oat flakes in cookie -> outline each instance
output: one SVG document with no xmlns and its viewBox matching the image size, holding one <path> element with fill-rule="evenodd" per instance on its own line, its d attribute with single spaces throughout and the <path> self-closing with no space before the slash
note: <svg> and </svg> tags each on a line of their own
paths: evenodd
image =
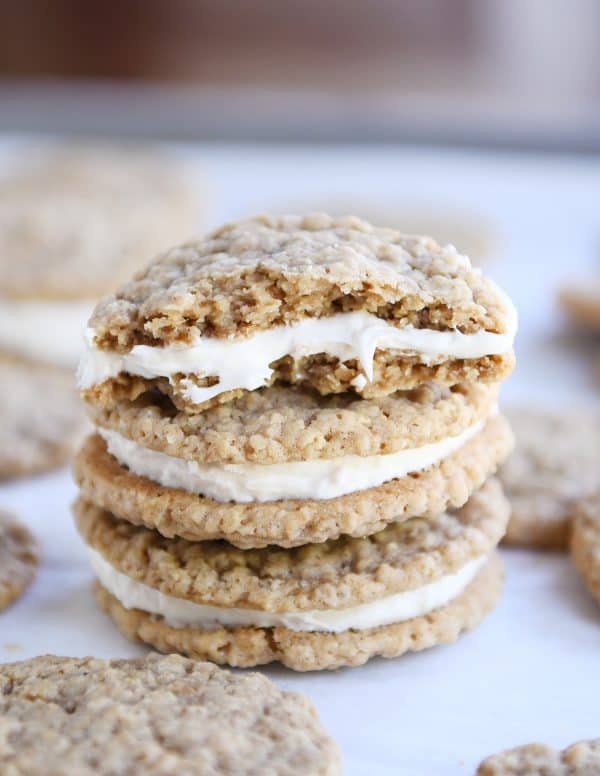
<svg viewBox="0 0 600 776">
<path fill-rule="evenodd" d="M 20 166 L 8 171 L 0 182 L 0 349 L 34 360 L 70 368 L 75 368 L 82 350 L 85 325 L 96 300 L 130 277 L 157 251 L 194 235 L 197 227 L 197 201 L 190 184 L 173 158 L 153 148 L 75 144 L 39 147 L 32 144 L 24 147 Z"/>
<path fill-rule="evenodd" d="M 575 509 L 574 516 L 570 550 L 572 560 L 590 592 L 600 604 L 600 491 L 599 493 L 580 502 Z"/>
<path fill-rule="evenodd" d="M 321 210 L 338 217 L 359 214 L 364 219 L 379 227 L 393 228 L 406 234 L 419 235 L 430 235 L 441 245 L 451 244 L 460 247 L 461 252 L 469 256 L 475 265 L 486 264 L 495 253 L 498 241 L 494 227 L 482 213 L 451 207 L 446 203 L 418 203 L 409 205 L 396 203 L 392 205 L 358 198 L 341 200 L 333 196 L 325 200 L 321 200 L 317 203 L 311 197 L 310 210 Z M 306 212 L 305 202 L 285 208 L 285 212 Z"/>
<path fill-rule="evenodd" d="M 88 426 L 81 402 L 76 392 L 72 375 L 65 370 L 0 356 L 0 479 L 34 474 L 64 465 L 71 457 L 83 437 Z"/>
<path fill-rule="evenodd" d="M 505 543 L 552 549 L 567 549 L 574 508 L 577 501 L 600 488 L 600 407 L 588 406 L 542 409 L 531 406 L 507 407 L 505 411 L 516 436 L 516 450 L 500 470 L 500 477 L 511 506 L 512 512 Z"/>
<path fill-rule="evenodd" d="M 133 402 L 120 402 L 109 410 L 94 408 L 93 416 L 99 431 L 84 444 L 75 461 L 75 476 L 85 498 L 127 521 L 159 530 L 166 537 L 180 536 L 190 540 L 224 539 L 241 548 L 274 545 L 289 547 L 350 535 L 363 537 L 391 523 L 462 506 L 495 470 L 512 449 L 512 435 L 505 420 L 496 411 L 497 387 L 484 384 L 452 388 L 428 384 L 412 391 L 369 401 L 350 394 L 323 397 L 306 389 L 278 386 L 261 389 L 195 415 L 176 412 L 167 400 L 161 405 L 152 397 L 140 397 Z"/>
<path fill-rule="evenodd" d="M 364 538 L 346 538 L 289 549 L 271 547 L 242 551 L 222 542 L 191 542 L 181 539 L 166 539 L 156 532 L 122 521 L 81 497 L 75 507 L 76 520 L 98 579 L 96 592 L 99 603 L 128 637 L 143 641 L 162 651 L 173 651 L 234 666 L 251 666 L 277 661 L 297 670 L 331 669 L 345 665 L 359 665 L 376 655 L 391 657 L 455 640 L 462 631 L 475 626 L 494 605 L 501 591 L 502 571 L 494 551 L 506 528 L 509 507 L 496 480 L 489 480 L 462 509 L 427 518 L 414 518 Z"/>
<path fill-rule="evenodd" d="M 21 595 L 33 580 L 38 563 L 37 543 L 27 528 L 10 513 L 0 510 L 0 611 L 6 608 Z"/>
<path fill-rule="evenodd" d="M 313 388 L 323 395 L 351 391 L 365 398 L 377 398 L 433 381 L 449 386 L 464 382 L 498 382 L 508 375 L 514 365 L 513 342 L 516 330 L 516 312 L 504 293 L 452 247 L 442 248 L 431 238 L 406 236 L 393 230 L 378 228 L 356 218 L 334 219 L 322 213 L 310 216 L 260 217 L 223 226 L 204 239 L 182 245 L 156 257 L 146 269 L 97 306 L 87 331 L 87 349 L 80 370 L 80 384 L 88 401 L 106 407 L 121 398 L 132 400 L 150 390 L 169 397 L 179 409 L 193 412 L 276 382 Z"/>
<path fill-rule="evenodd" d="M 277 776 L 337 776 L 340 772 L 339 749 L 324 731 L 314 707 L 304 695 L 281 690 L 266 677 L 256 673 L 234 674 L 212 665 L 174 656 L 151 655 L 130 660 L 44 656 L 0 666 L 0 731 L 0 772 L 12 776 L 55 776 L 67 774 L 82 776 L 128 776 L 135 773 L 150 776 L 229 774 L 252 776 L 268 773 Z"/>
<path fill-rule="evenodd" d="M 579 741 L 562 751 L 541 743 L 533 743 L 507 750 L 487 758 L 479 766 L 476 776 L 597 776 L 600 772 L 600 739 Z"/>
</svg>

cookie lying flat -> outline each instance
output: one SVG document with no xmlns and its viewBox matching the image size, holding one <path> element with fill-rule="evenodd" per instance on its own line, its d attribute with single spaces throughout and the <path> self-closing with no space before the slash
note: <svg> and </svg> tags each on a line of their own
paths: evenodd
<svg viewBox="0 0 600 776">
<path fill-rule="evenodd" d="M 196 662 L 177 656 L 150 655 L 130 660 L 44 656 L 0 666 L 0 728 L 7 733 L 0 738 L 0 772 L 33 776 L 60 774 L 119 776 L 136 773 L 155 776 L 227 773 L 254 776 L 264 773 L 333 776 L 341 771 L 337 747 L 324 731 L 313 706 L 302 694 L 282 691 L 261 674 L 233 674 L 210 664 Z"/>
<path fill-rule="evenodd" d="M 560 293 L 560 302 L 574 323 L 594 331 L 600 331 L 600 282 L 596 279 L 591 279 L 586 283 L 564 287 Z"/>
<path fill-rule="evenodd" d="M 33 579 L 38 562 L 37 553 L 37 545 L 33 537 L 24 525 L 17 521 L 11 514 L 0 511 L 0 611 L 4 609 L 21 595 Z"/>
<path fill-rule="evenodd" d="M 481 763 L 477 771 L 477 776 L 593 776 L 600 773 L 600 738 L 576 743 L 564 750 L 560 751 L 541 743 L 534 743 L 526 745 L 491 756 Z"/>
<path fill-rule="evenodd" d="M 239 501 L 219 500 L 180 488 L 168 487 L 132 472 L 107 451 L 105 441 L 98 435 L 91 436 L 76 457 L 74 468 L 75 478 L 86 498 L 132 523 L 153 528 L 168 537 L 178 536 L 191 540 L 223 539 L 240 548 L 261 547 L 271 544 L 288 547 L 335 538 L 341 535 L 360 536 L 379 530 L 391 522 L 401 522 L 417 515 L 437 514 L 449 507 L 462 507 L 473 491 L 482 485 L 509 453 L 513 444 L 512 433 L 503 417 L 496 415 L 448 456 L 420 471 L 412 472 L 379 485 L 329 498 L 293 498 L 263 501 Z M 165 457 L 158 459 L 156 471 L 168 472 L 172 465 Z M 307 484 L 303 477 L 295 475 L 290 479 L 304 488 Z M 271 475 L 267 470 L 256 487 L 269 482 Z M 333 484 L 340 482 L 340 472 L 333 472 Z M 360 463 L 357 468 L 356 486 L 360 487 Z"/>
<path fill-rule="evenodd" d="M 0 356 L 0 479 L 36 473 L 54 468 L 64 464 L 71 457 L 82 438 L 87 425 L 81 402 L 75 392 L 72 375 L 68 372 L 50 367 L 28 363 Z"/>
<path fill-rule="evenodd" d="M 417 518 L 362 539 L 343 539 L 286 550 L 273 547 L 242 551 L 221 542 L 191 542 L 162 538 L 158 533 L 135 527 L 80 499 L 75 509 L 78 528 L 90 550 L 91 561 L 99 579 L 98 600 L 128 636 L 141 639 L 164 651 L 173 650 L 237 666 L 250 666 L 277 660 L 299 671 L 360 664 L 377 654 L 390 657 L 455 639 L 461 631 L 474 625 L 494 605 L 501 588 L 501 570 L 493 552 L 505 529 L 509 510 L 498 483 L 491 480 L 460 510 L 425 520 Z"/>
<path fill-rule="evenodd" d="M 184 245 L 157 257 L 146 270 L 98 305 L 90 322 L 87 351 L 80 371 L 80 384 L 88 400 L 108 407 L 124 395 L 131 399 L 151 388 L 169 395 L 178 408 L 193 411 L 278 381 L 314 387 L 322 395 L 351 391 L 370 399 L 433 381 L 449 385 L 477 381 L 498 382 L 512 370 L 516 314 L 508 298 L 453 248 L 442 248 L 429 238 L 404 236 L 392 230 L 378 229 L 356 218 L 335 220 L 323 214 L 304 217 L 261 217 L 224 226 L 205 239 Z"/>
<path fill-rule="evenodd" d="M 593 596 L 600 602 L 600 494 L 580 501 L 575 510 L 570 550 L 573 562 Z"/>
<path fill-rule="evenodd" d="M 499 475 L 512 508 L 512 514 L 505 542 L 543 548 L 567 548 L 574 505 L 578 500 L 600 488 L 600 409 L 588 407 L 542 410 L 525 406 L 507 408 L 506 413 L 516 436 L 516 450 L 501 469 Z"/>
<path fill-rule="evenodd" d="M 189 185 L 172 158 L 155 150 L 123 147 L 74 145 L 50 147 L 43 153 L 28 150 L 27 162 L 0 181 L 0 347 L 23 357 L 67 367 L 75 367 L 82 349 L 83 332 L 96 300 L 127 279 L 157 251 L 189 237 L 195 231 L 197 206 Z"/>
</svg>

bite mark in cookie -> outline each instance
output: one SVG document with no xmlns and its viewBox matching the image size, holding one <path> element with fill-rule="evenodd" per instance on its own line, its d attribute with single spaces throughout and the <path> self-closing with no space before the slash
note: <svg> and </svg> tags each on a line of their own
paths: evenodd
<svg viewBox="0 0 600 776">
<path fill-rule="evenodd" d="M 102 392 L 118 389 L 120 376 L 127 375 L 151 381 L 166 380 L 182 405 L 199 408 L 270 384 L 275 380 L 314 387 L 324 394 L 352 390 L 364 396 L 380 396 L 433 379 L 453 385 L 470 371 L 493 382 L 508 374 L 513 364 L 512 344 L 516 330 L 516 314 L 509 299 L 450 247 L 442 248 L 431 239 L 408 237 L 353 218 L 334 220 L 324 214 L 305 217 L 259 218 L 223 227 L 203 241 L 191 243 L 158 257 L 141 275 L 99 306 L 90 322 L 87 351 L 80 373 L 80 385 L 91 401 L 102 401 Z"/>
</svg>

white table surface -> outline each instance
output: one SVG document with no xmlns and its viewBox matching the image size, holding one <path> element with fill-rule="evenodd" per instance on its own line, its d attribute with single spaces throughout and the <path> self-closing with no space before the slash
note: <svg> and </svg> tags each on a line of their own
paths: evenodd
<svg viewBox="0 0 600 776">
<path fill-rule="evenodd" d="M 360 668 L 302 675 L 278 667 L 260 668 L 283 687 L 306 692 L 314 701 L 328 730 L 341 744 L 345 774 L 471 774 L 483 756 L 510 746 L 539 739 L 560 747 L 580 738 L 599 736 L 598 701 L 600 694 L 600 609 L 588 595 L 566 557 L 556 554 L 504 550 L 507 588 L 499 605 L 478 628 L 452 645 L 393 660 L 377 659 Z M 585 349 L 558 337 L 563 322 L 554 305 L 554 291 L 563 279 L 600 269 L 600 161 L 406 149 L 342 148 L 265 148 L 213 146 L 183 149 L 194 162 L 210 205 L 210 223 L 299 201 L 349 198 L 405 206 L 414 202 L 462 208 L 485 217 L 495 231 L 495 255 L 488 268 L 510 292 L 520 309 L 519 368 L 505 389 L 505 396 L 542 402 L 599 401 L 593 380 L 585 365 Z M 130 656 L 143 653 L 145 648 L 128 643 L 96 608 L 90 592 L 91 573 L 68 511 L 76 491 L 67 471 L 0 485 L 0 504 L 18 511 L 40 538 L 43 562 L 29 593 L 0 617 L 0 661 L 18 660 L 44 652 L 71 655 Z M 0 145 L 0 162 L 11 151 L 11 141 Z"/>
</svg>

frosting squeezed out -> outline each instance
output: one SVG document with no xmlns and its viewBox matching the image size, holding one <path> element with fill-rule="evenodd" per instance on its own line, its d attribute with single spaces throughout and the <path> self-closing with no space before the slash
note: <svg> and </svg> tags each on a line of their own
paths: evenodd
<svg viewBox="0 0 600 776">
<path fill-rule="evenodd" d="M 517 325 L 514 308 L 508 299 L 509 323 L 506 333 L 478 332 L 466 335 L 458 331 L 439 331 L 408 326 L 399 328 L 372 314 L 362 311 L 339 313 L 329 317 L 305 319 L 290 325 L 277 326 L 245 338 L 198 337 L 192 344 L 160 346 L 135 345 L 128 353 L 122 354 L 97 348 L 94 344 L 94 331 L 89 328 L 86 334 L 87 346 L 80 365 L 79 386 L 85 389 L 124 372 L 150 379 L 161 377 L 172 379 L 174 375 L 185 375 L 180 383 L 183 395 L 192 403 L 202 403 L 221 393 L 236 389 L 254 390 L 267 384 L 273 372 L 270 364 L 285 356 L 298 358 L 325 353 L 344 361 L 355 359 L 361 364 L 362 374 L 356 385 L 360 388 L 373 379 L 373 360 L 376 349 L 388 349 L 407 355 L 416 355 L 425 363 L 435 363 L 449 358 L 470 359 L 507 353 L 512 347 Z M 217 377 L 219 382 L 210 386 L 199 386 L 192 377 Z"/>
</svg>

